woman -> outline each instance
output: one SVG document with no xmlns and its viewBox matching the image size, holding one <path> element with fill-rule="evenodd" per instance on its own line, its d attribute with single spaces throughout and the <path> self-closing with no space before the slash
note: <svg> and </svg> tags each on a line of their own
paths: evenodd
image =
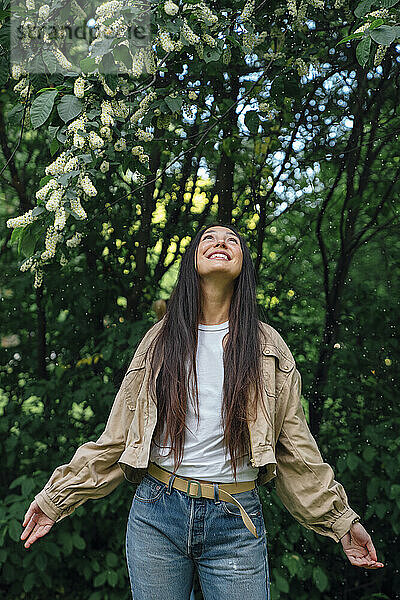
<svg viewBox="0 0 400 600">
<path fill-rule="evenodd" d="M 136 351 L 113 404 L 105 430 L 98 440 L 80 446 L 69 464 L 57 468 L 43 490 L 35 498 L 24 517 L 22 538 L 27 548 L 59 521 L 88 499 L 107 495 L 124 479 L 138 484 L 129 514 L 126 536 L 127 563 L 134 600 L 188 600 L 196 567 L 205 600 L 233 600 L 249 596 L 255 600 L 269 599 L 269 578 L 265 527 L 257 488 L 275 477 L 277 493 L 290 513 L 304 526 L 340 542 L 352 565 L 373 569 L 380 567 L 371 538 L 349 506 L 343 486 L 334 480 L 332 468 L 324 462 L 306 423 L 300 400 L 301 378 L 289 348 L 275 329 L 257 319 L 255 271 L 248 246 L 234 227 L 215 224 L 199 230 L 183 256 L 178 280 L 164 317 L 147 332 Z"/>
</svg>

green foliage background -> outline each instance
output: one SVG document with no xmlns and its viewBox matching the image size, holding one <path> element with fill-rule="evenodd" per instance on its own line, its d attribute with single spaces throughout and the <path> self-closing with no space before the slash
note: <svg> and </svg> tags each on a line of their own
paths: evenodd
<svg viewBox="0 0 400 600">
<path fill-rule="evenodd" d="M 156 321 L 151 302 L 171 294 L 182 253 L 195 228 L 216 218 L 236 225 L 247 238 L 258 273 L 258 301 L 270 323 L 281 333 L 295 356 L 303 381 L 303 403 L 324 458 L 331 464 L 372 539 L 385 568 L 370 572 L 350 566 L 339 545 L 299 526 L 280 504 L 271 482 L 261 490 L 267 534 L 273 599 L 324 600 L 394 600 L 399 597 L 400 468 L 399 351 L 399 190 L 400 161 L 397 148 L 399 125 L 399 47 L 394 42 L 396 18 L 384 20 L 391 32 L 376 21 L 359 42 L 337 43 L 353 33 L 367 10 L 388 6 L 396 17 L 396 3 L 343 3 L 340 10 L 328 2 L 326 12 L 309 7 L 309 24 L 291 24 L 285 3 L 271 2 L 256 11 L 255 30 L 269 32 L 259 50 L 244 61 L 242 51 L 233 44 L 231 63 L 211 59 L 204 65 L 193 52 L 188 73 L 182 75 L 182 58 L 172 56 L 167 77 L 156 82 L 170 103 L 168 125 L 162 126 L 154 110 L 145 117 L 157 135 L 145 145 L 150 157 L 149 181 L 160 168 L 166 170 L 153 184 L 138 189 L 126 182 L 120 168 L 94 178 L 99 195 L 89 201 L 90 215 L 82 244 L 71 252 L 65 265 L 48 264 L 43 289 L 33 289 L 31 275 L 18 270 L 25 249 L 27 255 L 44 240 L 41 228 L 29 230 L 20 254 L 5 221 L 35 206 L 35 195 L 46 168 L 58 152 L 48 128 L 26 129 L 16 153 L 9 158 L 19 139 L 22 107 L 8 74 L 1 79 L 0 144 L 4 162 L 9 161 L 1 179 L 0 204 L 0 411 L 0 446 L 2 454 L 0 521 L 0 594 L 8 599 L 122 600 L 130 595 L 124 552 L 125 527 L 134 491 L 125 481 L 107 498 L 81 506 L 27 552 L 20 540 L 24 512 L 56 466 L 68 462 L 79 444 L 99 437 L 130 358 L 146 330 Z M 194 84 L 199 91 L 197 116 L 189 120 L 181 111 L 180 95 Z M 374 67 L 375 37 L 383 43 L 391 44 L 380 67 Z M 225 3 L 232 12 L 243 9 L 243 2 Z M 264 55 L 270 48 L 281 55 L 271 61 Z M 254 80 L 266 69 L 266 77 L 254 88 Z M 244 102 L 234 105 L 244 92 L 251 92 Z M 203 139 L 202 144 L 190 145 L 191 136 Z M 129 165 L 129 150 L 122 158 Z M 305 63 L 309 77 L 301 74 Z M 0 42 L 5 47 L 2 27 Z"/>
</svg>

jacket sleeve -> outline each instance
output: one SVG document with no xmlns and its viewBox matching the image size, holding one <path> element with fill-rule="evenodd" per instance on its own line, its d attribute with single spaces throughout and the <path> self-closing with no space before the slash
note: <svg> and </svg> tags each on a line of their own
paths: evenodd
<svg viewBox="0 0 400 600">
<path fill-rule="evenodd" d="M 346 493 L 342 485 L 334 479 L 334 473 L 330 465 L 323 461 L 316 442 L 309 429 L 301 403 L 301 376 L 296 367 L 289 374 L 278 399 L 285 407 L 284 419 L 276 446 L 277 474 L 275 485 L 277 493 L 285 507 L 301 525 L 322 535 L 330 537 L 337 542 L 349 531 L 353 520 L 360 517 L 349 505 Z"/>
<path fill-rule="evenodd" d="M 69 515 L 80 505 L 90 498 L 101 498 L 112 492 L 124 478 L 123 473 L 117 462 L 123 451 L 128 431 L 135 411 L 129 409 L 125 394 L 126 373 L 124 379 L 114 400 L 104 431 L 96 441 L 89 441 L 78 448 L 69 463 L 56 468 L 43 489 L 34 497 L 39 506 L 47 516 L 57 522 Z"/>
</svg>

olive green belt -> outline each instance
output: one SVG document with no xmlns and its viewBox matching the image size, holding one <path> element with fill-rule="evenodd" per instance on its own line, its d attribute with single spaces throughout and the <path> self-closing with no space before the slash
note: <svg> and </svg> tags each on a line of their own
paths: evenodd
<svg viewBox="0 0 400 600">
<path fill-rule="evenodd" d="M 175 476 L 172 487 L 184 492 L 189 496 L 193 498 L 205 497 L 206 498 L 215 499 L 214 492 L 214 485 L 218 485 L 218 492 L 220 500 L 235 504 L 239 509 L 244 523 L 250 532 L 257 538 L 256 528 L 243 507 L 229 492 L 234 493 L 238 493 L 254 489 L 255 485 L 255 481 L 250 481 L 234 483 L 217 483 L 215 484 L 205 483 L 200 480 L 192 479 L 186 479 Z M 150 462 L 148 469 L 148 473 L 160 481 L 168 485 L 172 474 L 154 463 Z M 192 485 L 194 487 L 192 492 Z"/>
</svg>

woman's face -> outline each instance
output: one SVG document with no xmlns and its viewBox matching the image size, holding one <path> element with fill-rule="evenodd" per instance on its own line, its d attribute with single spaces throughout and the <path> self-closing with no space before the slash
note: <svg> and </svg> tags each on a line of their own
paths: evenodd
<svg viewBox="0 0 400 600">
<path fill-rule="evenodd" d="M 243 260 L 243 254 L 238 236 L 231 229 L 221 226 L 213 226 L 203 232 L 196 253 L 196 262 L 195 267 L 201 278 L 212 273 L 219 273 L 226 278 L 236 279 L 241 272 Z"/>
</svg>

